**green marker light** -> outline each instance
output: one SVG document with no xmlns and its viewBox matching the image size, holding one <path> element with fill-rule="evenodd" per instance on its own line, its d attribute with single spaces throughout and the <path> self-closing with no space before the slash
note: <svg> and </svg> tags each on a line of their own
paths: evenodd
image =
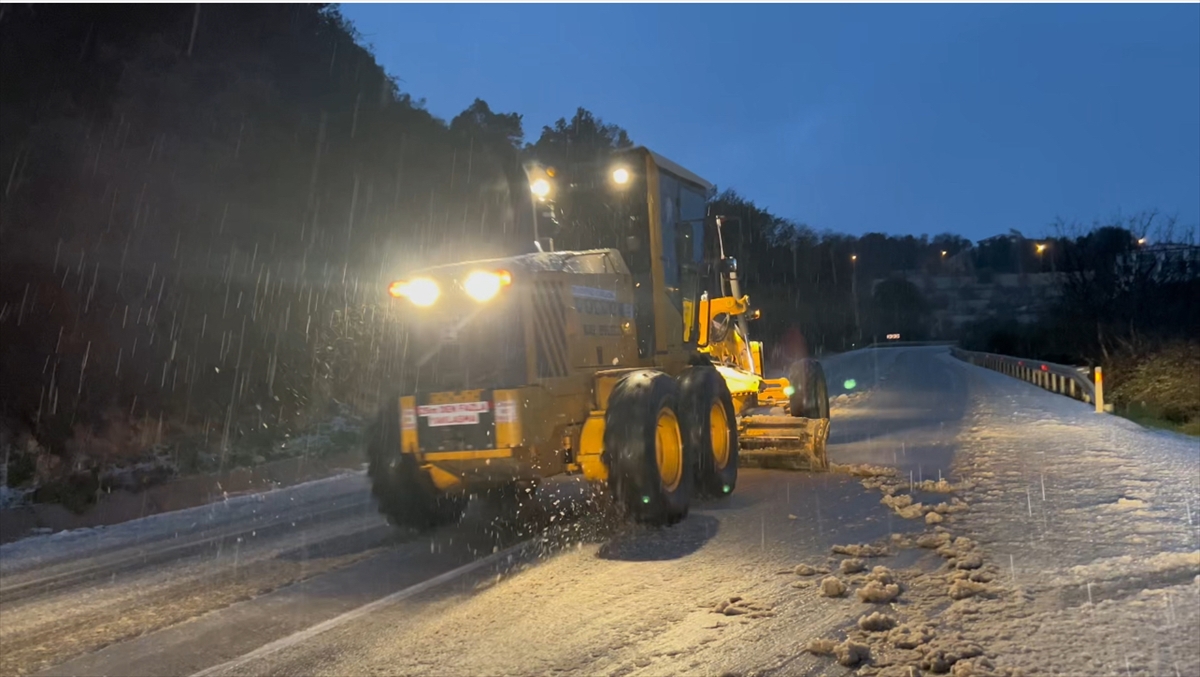
<svg viewBox="0 0 1200 677">
<path fill-rule="evenodd" d="M 845 390 L 849 391 L 854 389 L 857 385 L 856 379 L 846 379 L 843 385 Z"/>
</svg>

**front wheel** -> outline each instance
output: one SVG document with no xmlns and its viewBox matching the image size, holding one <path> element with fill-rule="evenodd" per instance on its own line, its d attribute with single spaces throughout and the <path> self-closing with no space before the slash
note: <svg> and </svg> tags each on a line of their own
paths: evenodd
<svg viewBox="0 0 1200 677">
<path fill-rule="evenodd" d="M 829 402 L 825 377 L 821 364 L 813 358 L 805 358 L 792 364 L 789 370 L 788 379 L 793 390 L 788 399 L 791 416 L 812 419 L 829 419 Z"/>
<path fill-rule="evenodd" d="M 378 503 L 379 510 L 394 526 L 411 528 L 421 532 L 460 521 L 466 509 L 468 497 L 440 493 L 412 455 L 400 452 L 399 407 L 384 406 L 368 431 L 367 448 L 372 491 Z"/>
<path fill-rule="evenodd" d="M 694 461 L 696 468 L 695 486 L 702 495 L 721 497 L 731 494 L 736 485 L 738 473 L 738 436 L 735 412 L 731 394 L 725 381 L 716 369 L 707 365 L 689 367 L 678 378 L 680 386 L 680 413 L 688 455 Z"/>
<path fill-rule="evenodd" d="M 605 417 L 604 452 L 609 472 L 609 486 L 616 500 L 639 522 L 661 525 L 674 524 L 686 517 L 690 503 L 694 468 L 686 454 L 684 438 L 679 418 L 679 386 L 675 380 L 662 372 L 643 370 L 630 373 L 613 387 Z"/>
</svg>

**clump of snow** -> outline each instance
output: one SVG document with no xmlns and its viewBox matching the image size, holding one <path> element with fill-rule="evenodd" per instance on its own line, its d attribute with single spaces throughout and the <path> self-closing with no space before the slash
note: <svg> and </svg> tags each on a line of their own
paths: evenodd
<svg viewBox="0 0 1200 677">
<path fill-rule="evenodd" d="M 963 512 L 969 509 L 969 504 L 956 498 L 949 503 L 943 502 L 938 504 L 931 509 L 942 516 Z"/>
<path fill-rule="evenodd" d="M 884 566 L 876 566 L 866 577 L 868 581 L 875 581 L 884 585 L 891 584 L 896 582 L 895 574 L 892 570 Z"/>
<path fill-rule="evenodd" d="M 821 592 L 822 596 L 833 598 L 841 597 L 846 593 L 846 588 L 842 581 L 833 576 L 829 576 L 821 580 Z"/>
<path fill-rule="evenodd" d="M 1162 552 L 1149 557 L 1141 556 L 1136 557 L 1127 555 L 1119 557 L 1100 559 L 1090 564 L 1071 567 L 1066 573 L 1078 582 L 1110 577 L 1121 572 L 1126 572 L 1135 566 L 1142 571 L 1154 573 L 1169 573 L 1179 571 L 1193 571 L 1200 572 L 1200 549 L 1189 552 Z"/>
<path fill-rule="evenodd" d="M 936 493 L 951 493 L 957 489 L 949 482 L 943 478 L 936 480 L 927 480 L 921 481 L 913 485 L 914 490 Z"/>
<path fill-rule="evenodd" d="M 940 641 L 933 644 L 920 660 L 919 667 L 924 670 L 938 674 L 949 673 L 955 664 L 968 659 L 982 656 L 984 652 L 983 648 L 975 643 L 958 639 L 944 644 Z"/>
<path fill-rule="evenodd" d="M 928 512 L 925 516 L 925 520 L 927 524 L 938 524 L 943 522 L 944 518 L 936 510 Z"/>
<path fill-rule="evenodd" d="M 857 665 L 870 659 L 871 651 L 870 646 L 848 639 L 838 645 L 834 652 L 836 658 L 838 663 L 844 666 L 851 667 Z"/>
<path fill-rule="evenodd" d="M 811 640 L 806 646 L 805 650 L 810 653 L 815 655 L 824 656 L 832 655 L 839 644 L 835 640 L 820 638 Z"/>
<path fill-rule="evenodd" d="M 796 575 L 803 576 L 812 576 L 818 574 L 826 574 L 830 573 L 829 567 L 821 566 L 816 567 L 803 563 L 796 566 L 793 571 Z"/>
<path fill-rule="evenodd" d="M 996 579 L 996 574 L 994 572 L 983 569 L 978 569 L 969 573 L 969 580 L 978 583 L 988 583 Z"/>
<path fill-rule="evenodd" d="M 866 564 L 860 559 L 852 558 L 841 561 L 840 570 L 843 574 L 853 574 L 861 572 L 866 569 Z"/>
<path fill-rule="evenodd" d="M 831 463 L 829 471 L 849 474 L 853 476 L 870 478 L 885 477 L 893 477 L 897 475 L 896 469 L 889 467 L 867 464 L 841 464 Z"/>
<path fill-rule="evenodd" d="M 750 618 L 756 618 L 774 616 L 773 606 L 747 600 L 739 596 L 733 596 L 716 604 L 711 612 L 731 616 L 739 616 L 744 615 Z"/>
<path fill-rule="evenodd" d="M 978 553 L 967 553 L 955 559 L 955 568 L 962 570 L 969 570 L 978 569 L 983 566 L 983 559 Z"/>
<path fill-rule="evenodd" d="M 936 634 L 933 628 L 925 624 L 900 624 L 888 634 L 888 640 L 894 646 L 901 649 L 914 649 L 931 641 Z"/>
<path fill-rule="evenodd" d="M 890 630 L 896 626 L 897 622 L 894 617 L 878 612 L 875 612 L 858 618 L 857 624 L 860 629 L 867 632 L 881 632 Z"/>
<path fill-rule="evenodd" d="M 852 544 L 850 545 L 834 545 L 831 549 L 834 554 L 839 554 L 857 558 L 882 557 L 889 555 L 889 549 L 885 546 Z"/>
<path fill-rule="evenodd" d="M 949 596 L 955 600 L 960 600 L 965 599 L 986 593 L 989 589 L 985 584 L 974 582 L 967 579 L 956 579 L 951 584 L 948 591 Z"/>
<path fill-rule="evenodd" d="M 912 495 L 904 494 L 898 495 L 886 495 L 882 497 L 880 502 L 885 505 L 894 510 L 899 510 L 911 506 L 913 503 Z"/>
<path fill-rule="evenodd" d="M 997 674 L 994 669 L 995 665 L 991 660 L 984 656 L 958 661 L 951 667 L 950 673 L 951 677 L 989 677 Z"/>
<path fill-rule="evenodd" d="M 893 601 L 899 596 L 901 591 L 899 585 L 894 583 L 890 584 L 884 584 L 877 580 L 870 580 L 863 586 L 857 590 L 856 594 L 860 601 L 867 603 L 887 604 Z"/>
</svg>

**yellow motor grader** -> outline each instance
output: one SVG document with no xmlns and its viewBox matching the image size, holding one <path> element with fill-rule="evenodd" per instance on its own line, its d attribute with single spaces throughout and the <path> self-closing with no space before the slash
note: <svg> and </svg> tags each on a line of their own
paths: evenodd
<svg viewBox="0 0 1200 677">
<path fill-rule="evenodd" d="M 739 463 L 817 470 L 825 469 L 830 408 L 820 363 L 807 358 L 791 365 L 788 378 L 765 378 L 762 343 L 749 339 L 748 324 L 758 313 L 740 291 L 736 260 L 724 255 L 721 218 L 707 215 L 711 183 L 643 147 L 620 152 L 594 184 L 620 195 L 626 208 L 611 235 L 619 247 L 573 251 L 539 251 L 500 259 L 472 261 L 419 269 L 388 287 L 405 325 L 402 391 L 387 400 L 369 437 L 370 475 L 380 509 L 394 524 L 423 529 L 460 519 L 470 495 L 532 485 L 549 476 L 577 474 L 606 488 L 636 521 L 668 525 L 686 517 L 693 495 L 724 496 L 735 489 Z M 554 202 L 555 171 L 535 165 L 527 167 L 527 198 L 534 215 Z"/>
</svg>

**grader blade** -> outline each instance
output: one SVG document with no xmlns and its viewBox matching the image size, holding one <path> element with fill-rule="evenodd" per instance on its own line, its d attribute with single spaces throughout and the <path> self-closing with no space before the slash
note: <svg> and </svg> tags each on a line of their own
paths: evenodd
<svg viewBox="0 0 1200 677">
<path fill-rule="evenodd" d="M 748 415 L 739 419 L 739 449 L 740 465 L 756 467 L 799 470 L 822 471 L 828 469 L 826 446 L 829 430 L 830 419 L 810 419 L 794 417 L 787 415 Z"/>
</svg>

